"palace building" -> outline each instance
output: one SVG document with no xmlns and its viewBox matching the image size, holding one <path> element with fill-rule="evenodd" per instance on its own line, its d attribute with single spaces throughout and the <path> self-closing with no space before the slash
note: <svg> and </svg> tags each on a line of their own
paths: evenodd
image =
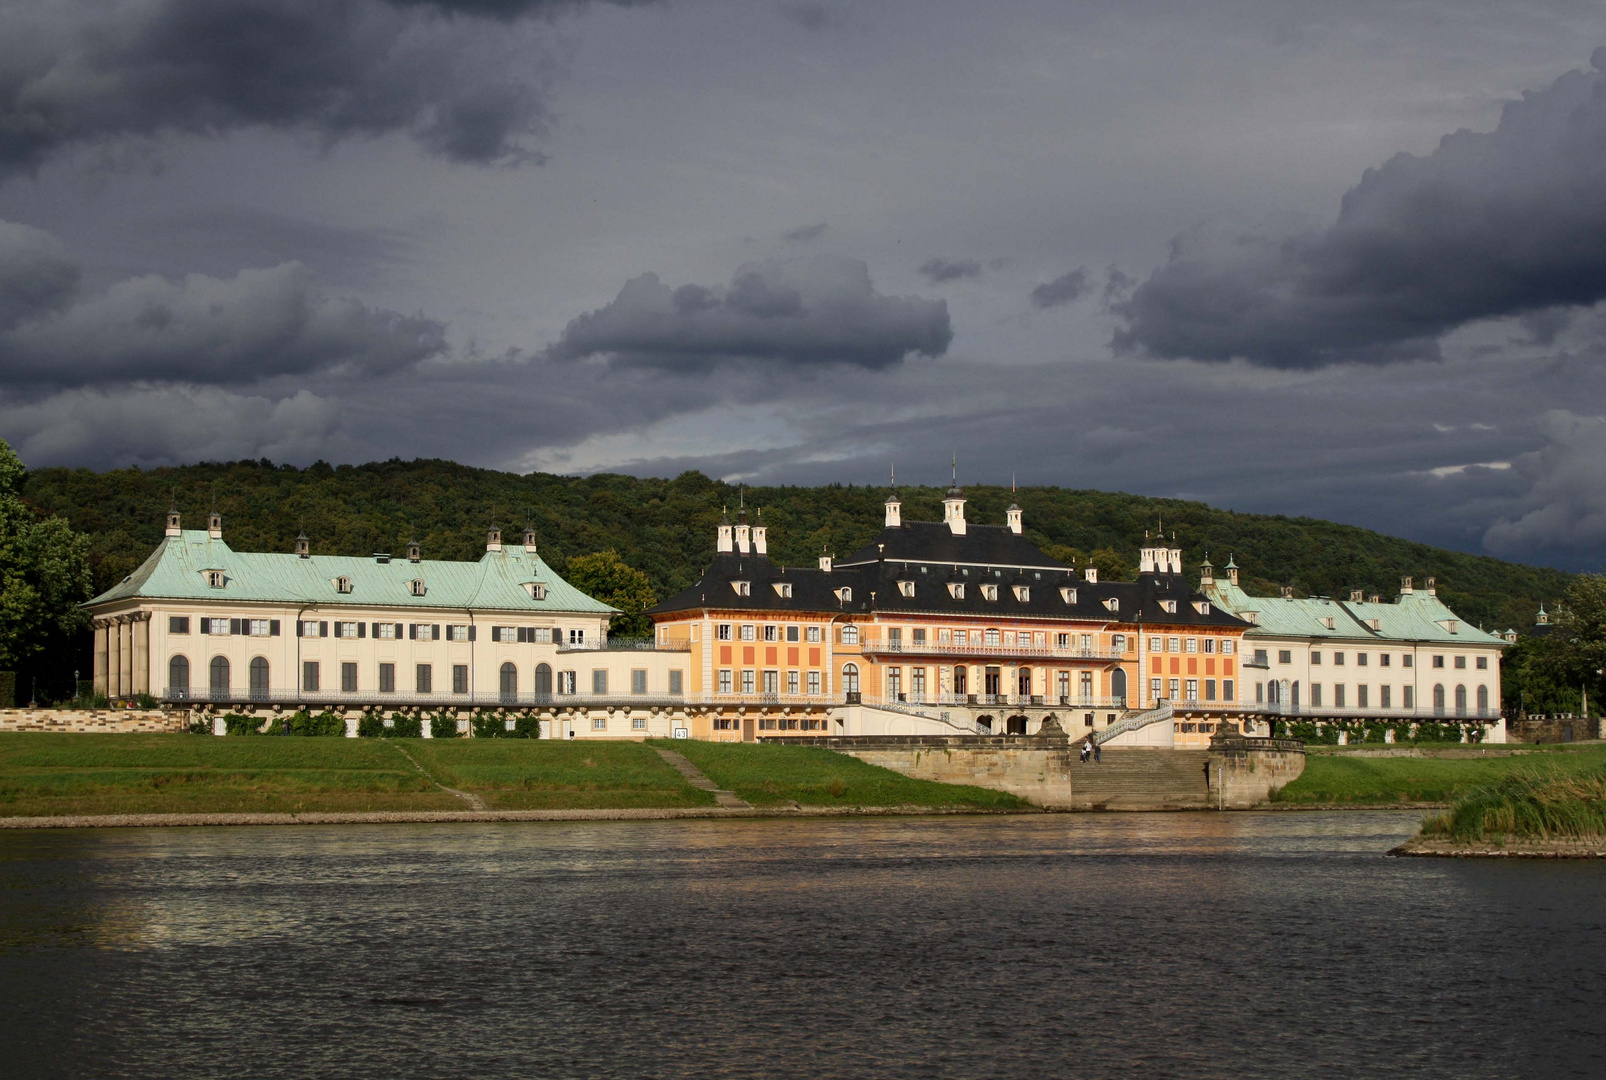
<svg viewBox="0 0 1606 1080">
<path fill-rule="evenodd" d="M 588 735 L 671 735 L 684 694 L 685 653 L 669 650 L 610 650 L 606 628 L 615 610 L 570 586 L 541 559 L 531 530 L 516 545 L 503 545 L 499 529 L 489 529 L 485 553 L 476 563 L 424 559 L 418 543 L 409 543 L 403 556 L 380 553 L 367 558 L 317 555 L 303 535 L 290 553 L 237 553 L 224 541 L 221 515 L 212 513 L 205 531 L 183 530 L 178 512 L 171 512 L 162 543 L 135 573 L 86 605 L 94 620 L 94 689 L 114 699 L 143 694 L 206 711 L 349 710 L 535 708 L 551 721 L 553 734 L 581 729 Z"/>
<path fill-rule="evenodd" d="M 696 584 L 649 610 L 662 643 L 681 643 L 690 653 L 691 692 L 710 707 L 691 732 L 694 737 L 753 740 L 772 732 L 802 735 L 1029 734 L 1051 718 L 1071 734 L 1102 732 L 1138 712 L 1166 706 L 1177 714 L 1173 723 L 1147 725 L 1130 740 L 1171 745 L 1207 741 L 1220 719 L 1239 713 L 1238 643 L 1248 625 L 1188 587 L 1178 549 L 1146 545 L 1138 581 L 1101 583 L 1091 567 L 1082 573 L 1046 555 L 1023 536 L 1023 511 L 1012 504 L 1001 526 L 968 522 L 963 492 L 956 485 L 947 492 L 942 522 L 905 522 L 896 489 L 886 496 L 884 528 L 872 542 L 842 561 L 822 555 L 816 568 L 788 568 L 771 561 L 763 523 L 748 524 L 745 511 L 718 526 L 715 559 Z"/>
</svg>

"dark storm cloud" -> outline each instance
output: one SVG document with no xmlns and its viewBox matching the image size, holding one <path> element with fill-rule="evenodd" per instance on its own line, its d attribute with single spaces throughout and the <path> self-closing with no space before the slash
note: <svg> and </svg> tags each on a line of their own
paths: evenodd
<svg viewBox="0 0 1606 1080">
<path fill-rule="evenodd" d="M 600 355 L 625 363 L 679 370 L 705 369 L 719 362 L 746 359 L 801 366 L 837 363 L 875 369 L 896 365 L 911 353 L 934 357 L 945 353 L 953 335 L 944 301 L 882 295 L 875 291 L 865 262 L 830 255 L 745 264 L 724 289 L 690 285 L 672 289 L 651 272 L 630 280 L 611 304 L 570 321 L 548 356 L 571 360 Z"/>
<path fill-rule="evenodd" d="M 57 311 L 66 305 L 76 293 L 81 275 L 79 266 L 68 258 L 53 236 L 28 226 L 0 221 L 0 332 L 9 330 L 21 322 Z"/>
<path fill-rule="evenodd" d="M 245 126 L 310 132 L 327 141 L 404 131 L 431 152 L 462 163 L 511 163 L 539 159 L 527 142 L 541 132 L 546 116 L 542 76 L 523 71 L 534 46 L 512 42 L 499 19 L 565 10 L 578 4 L 456 0 L 402 5 L 374 0 L 154 0 L 105 4 L 78 0 L 8 5 L 0 24 L 0 172 L 30 172 L 64 150 L 130 137 L 149 138 L 171 133 L 214 137 Z"/>
<path fill-rule="evenodd" d="M 980 276 L 983 272 L 980 262 L 976 260 L 950 260 L 938 257 L 930 259 L 919 267 L 917 272 L 924 276 L 933 284 L 938 284 L 961 279 Z"/>
<path fill-rule="evenodd" d="M 804 242 L 818 238 L 828 230 L 828 223 L 822 222 L 798 227 L 785 231 L 782 235 L 783 239 L 789 242 Z"/>
<path fill-rule="evenodd" d="M 1196 228 L 1174 239 L 1169 260 L 1115 309 L 1126 321 L 1113 340 L 1118 352 L 1219 361 L 1238 357 L 1269 366 L 1299 368 L 1343 361 L 1383 362 L 1438 356 L 1437 337 L 1467 322 L 1590 303 L 1606 297 L 1606 80 L 1606 47 L 1593 54 L 1594 72 L 1569 71 L 1549 86 L 1507 104 L 1492 133 L 1455 132 L 1424 158 L 1402 153 L 1367 173 L 1343 198 L 1337 222 L 1323 229 L 1293 233 L 1247 229 L 1217 222 Z"/>
<path fill-rule="evenodd" d="M 1037 308 L 1046 309 L 1074 302 L 1091 289 L 1086 268 L 1078 268 L 1034 288 L 1030 296 L 1032 304 Z"/>
<path fill-rule="evenodd" d="M 445 352 L 444 325 L 420 316 L 408 317 L 321 293 L 303 266 L 291 262 L 269 269 L 244 270 L 228 280 L 192 274 L 177 282 L 154 274 L 120 281 L 100 295 L 79 295 L 79 269 L 46 233 L 0 222 L 0 384 L 56 387 L 137 381 L 180 381 L 234 386 L 280 375 L 342 370 L 375 375 L 400 370 Z"/>
<path fill-rule="evenodd" d="M 844 20 L 840 13 L 829 7 L 819 4 L 806 3 L 789 5 L 782 9 L 782 16 L 796 25 L 812 32 L 819 32 L 842 24 Z"/>
</svg>

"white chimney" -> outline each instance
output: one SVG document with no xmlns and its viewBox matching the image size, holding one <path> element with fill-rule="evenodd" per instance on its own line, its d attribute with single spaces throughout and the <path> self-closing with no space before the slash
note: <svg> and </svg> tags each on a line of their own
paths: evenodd
<svg viewBox="0 0 1606 1080">
<path fill-rule="evenodd" d="M 832 571 L 832 557 L 822 549 L 819 559 L 818 565 L 820 570 L 828 573 Z"/>
<path fill-rule="evenodd" d="M 1098 583 L 1098 572 L 1097 567 L 1089 566 L 1084 569 L 1084 574 L 1085 580 L 1089 583 Z"/>
</svg>

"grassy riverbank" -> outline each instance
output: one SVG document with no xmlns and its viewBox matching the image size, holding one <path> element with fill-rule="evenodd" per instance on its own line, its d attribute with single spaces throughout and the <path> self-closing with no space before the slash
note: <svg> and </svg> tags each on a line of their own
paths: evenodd
<svg viewBox="0 0 1606 1080">
<path fill-rule="evenodd" d="M 843 754 L 814 747 L 676 740 L 657 743 L 684 755 L 711 780 L 755 806 L 783 806 L 794 802 L 804 806 L 916 806 L 989 810 L 1029 809 L 1029 804 L 1015 796 L 991 789 L 913 779 Z"/>
<path fill-rule="evenodd" d="M 1488 785 L 1476 788 L 1459 797 L 1449 811 L 1425 821 L 1420 838 L 1465 843 L 1485 842 L 1524 843 L 1558 841 L 1592 841 L 1606 839 L 1606 764 L 1598 763 L 1586 769 L 1560 769 L 1550 762 L 1517 770 Z"/>
<path fill-rule="evenodd" d="M 442 788 L 464 791 L 492 810 L 672 809 L 714 806 L 712 794 L 692 786 L 647 744 L 599 741 L 245 738 L 175 735 L 0 733 L 0 817 L 174 813 L 270 813 L 463 811 L 467 802 Z M 829 751 L 790 747 L 725 746 L 679 741 L 672 744 L 714 779 L 757 806 L 828 806 L 840 808 L 919 805 L 935 808 L 992 810 L 1022 807 L 1021 801 L 1000 792 L 913 780 Z"/>
<path fill-rule="evenodd" d="M 1495 757 L 1370 757 L 1349 753 L 1314 753 L 1307 756 L 1306 769 L 1299 779 L 1273 794 L 1273 802 L 1291 804 L 1344 805 L 1382 805 L 1418 802 L 1451 802 L 1476 789 L 1486 788 L 1518 773 L 1540 772 L 1561 776 L 1576 775 L 1606 766 L 1606 747 L 1593 746 L 1574 749 L 1547 749 Z"/>
</svg>

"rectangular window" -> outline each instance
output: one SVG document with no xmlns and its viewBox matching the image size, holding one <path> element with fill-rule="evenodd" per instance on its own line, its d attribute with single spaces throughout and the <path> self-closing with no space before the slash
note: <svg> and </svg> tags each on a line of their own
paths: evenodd
<svg viewBox="0 0 1606 1080">
<path fill-rule="evenodd" d="M 669 693 L 673 695 L 679 695 L 683 693 L 683 672 L 679 670 L 673 670 L 668 673 L 668 683 Z"/>
<path fill-rule="evenodd" d="M 810 671 L 807 679 L 808 691 L 809 695 L 819 695 L 821 692 L 821 674 L 817 671 Z"/>
<path fill-rule="evenodd" d="M 1070 671 L 1062 671 L 1057 672 L 1056 683 L 1058 696 L 1061 701 L 1065 701 L 1070 696 Z"/>
<path fill-rule="evenodd" d="M 452 693 L 457 694 L 465 694 L 469 692 L 468 665 L 453 665 L 452 672 Z"/>
<path fill-rule="evenodd" d="M 1341 666 L 1345 664 L 1345 653 L 1341 652 L 1334 652 L 1333 657 L 1333 662 L 1335 666 Z"/>
<path fill-rule="evenodd" d="M 752 669 L 742 670 L 741 679 L 741 684 L 742 692 L 746 694 L 751 694 L 755 692 L 755 673 Z"/>
<path fill-rule="evenodd" d="M 1309 688 L 1310 704 L 1313 707 L 1321 707 L 1323 703 L 1322 699 L 1323 695 L 1322 689 L 1322 685 L 1318 683 L 1312 683 Z"/>
<path fill-rule="evenodd" d="M 1368 654 L 1359 651 L 1356 655 L 1356 666 L 1368 666 Z"/>
<path fill-rule="evenodd" d="M 893 667 L 887 670 L 887 696 L 895 701 L 902 692 L 902 679 L 901 668 Z"/>
<path fill-rule="evenodd" d="M 894 649 L 900 649 L 902 644 L 902 627 L 890 627 L 887 631 L 888 645 Z"/>
<path fill-rule="evenodd" d="M 595 731 L 606 731 L 607 719 L 605 715 L 593 715 L 591 722 L 591 729 Z"/>
<path fill-rule="evenodd" d="M 1187 679 L 1185 687 L 1185 700 L 1194 701 L 1198 700 L 1198 680 L 1194 679 Z"/>
<path fill-rule="evenodd" d="M 585 643 L 585 630 L 582 628 L 571 628 L 568 632 L 568 644 L 571 646 L 583 646 Z"/>
<path fill-rule="evenodd" d="M 1180 639 L 1177 637 L 1171 637 L 1167 639 L 1167 651 L 1171 653 L 1180 653 Z"/>
<path fill-rule="evenodd" d="M 606 694 L 608 691 L 608 671 L 605 669 L 594 669 L 592 673 L 592 678 L 591 685 L 593 694 Z"/>
<path fill-rule="evenodd" d="M 716 639 L 722 641 L 728 641 L 732 640 L 732 628 L 731 624 L 720 623 L 716 627 Z"/>
<path fill-rule="evenodd" d="M 796 625 L 788 625 L 786 628 L 786 641 L 790 643 L 797 643 L 800 639 L 800 628 Z"/>
<path fill-rule="evenodd" d="M 1292 661 L 1291 650 L 1279 650 L 1279 664 L 1290 664 Z"/>
<path fill-rule="evenodd" d="M 1313 665 L 1320 665 L 1322 662 L 1322 652 L 1314 650 L 1310 654 L 1310 663 Z"/>
<path fill-rule="evenodd" d="M 449 640 L 456 642 L 465 642 L 469 640 L 468 627 L 464 625 L 453 625 L 449 627 Z"/>
<path fill-rule="evenodd" d="M 787 673 L 787 693 L 791 695 L 798 695 L 800 692 L 800 672 L 793 670 Z"/>
<path fill-rule="evenodd" d="M 1083 701 L 1090 701 L 1093 695 L 1093 673 L 1089 671 L 1083 671 L 1080 676 L 1080 696 Z"/>
<path fill-rule="evenodd" d="M 572 695 L 577 692 L 577 673 L 571 670 L 557 672 L 557 693 Z"/>
<path fill-rule="evenodd" d="M 635 695 L 643 695 L 648 692 L 647 681 L 647 671 L 643 669 L 633 669 L 631 673 L 631 693 Z"/>
<path fill-rule="evenodd" d="M 1385 709 L 1392 708 L 1392 698 L 1390 686 L 1385 685 L 1380 687 L 1380 706 Z"/>
<path fill-rule="evenodd" d="M 914 628 L 912 631 L 912 643 L 917 646 L 922 646 L 927 644 L 927 630 L 924 628 Z"/>
<path fill-rule="evenodd" d="M 303 666 L 303 682 L 302 689 L 306 691 L 315 692 L 319 690 L 319 663 L 315 661 L 304 661 Z"/>
<path fill-rule="evenodd" d="M 1414 709 L 1414 688 L 1410 686 L 1406 686 L 1402 688 L 1402 706 L 1407 709 Z"/>
<path fill-rule="evenodd" d="M 1224 655 L 1235 655 L 1236 643 L 1230 639 L 1221 641 L 1220 652 Z"/>
<path fill-rule="evenodd" d="M 1432 658 L 1432 662 L 1431 666 L 1436 669 L 1442 669 L 1444 666 L 1444 656 L 1440 655 L 1434 655 Z"/>
<path fill-rule="evenodd" d="M 1458 655 L 1454 657 L 1454 668 L 1464 670 L 1466 667 L 1466 657 L 1463 655 Z"/>
<path fill-rule="evenodd" d="M 1207 638 L 1203 640 L 1203 652 L 1208 655 L 1216 652 L 1217 641 L 1213 638 Z"/>
<path fill-rule="evenodd" d="M 1205 696 L 1204 700 L 1208 702 L 1213 702 L 1217 700 L 1217 683 L 1215 679 L 1206 679 L 1204 682 L 1205 692 Z"/>
<path fill-rule="evenodd" d="M 810 643 L 818 643 L 822 641 L 821 629 L 817 626 L 810 626 L 806 628 L 806 641 Z"/>
<path fill-rule="evenodd" d="M 352 621 L 342 621 L 335 624 L 336 632 L 336 637 L 354 639 L 357 637 L 357 623 Z"/>
<path fill-rule="evenodd" d="M 1254 662 L 1261 666 L 1267 666 L 1268 662 L 1267 657 L 1267 651 L 1262 649 L 1256 649 L 1254 655 Z"/>
<path fill-rule="evenodd" d="M 763 640 L 767 642 L 775 642 L 779 640 L 779 627 L 772 624 L 768 624 L 764 626 L 764 636 Z"/>
<path fill-rule="evenodd" d="M 383 693 L 395 693 L 395 663 L 380 663 L 379 668 L 379 690 Z"/>
<path fill-rule="evenodd" d="M 1180 680 L 1176 678 L 1169 679 L 1169 694 L 1171 701 L 1179 700 L 1180 688 Z"/>
<path fill-rule="evenodd" d="M 1152 678 L 1150 687 L 1152 699 L 1157 700 L 1161 699 L 1163 695 L 1163 681 L 1159 678 Z"/>
<path fill-rule="evenodd" d="M 742 624 L 740 628 L 740 640 L 745 641 L 756 641 L 756 627 L 752 624 Z"/>
<path fill-rule="evenodd" d="M 1488 667 L 1488 658 L 1485 656 L 1478 656 L 1476 659 L 1476 669 L 1481 670 L 1486 670 Z"/>
<path fill-rule="evenodd" d="M 396 630 L 396 624 L 388 623 L 375 623 L 373 628 L 374 632 L 373 636 L 378 639 L 387 640 L 395 639 L 397 637 Z"/>
<path fill-rule="evenodd" d="M 1385 667 L 1391 666 L 1391 655 L 1386 653 L 1382 654 L 1379 654 L 1379 662 L 1380 666 Z"/>
<path fill-rule="evenodd" d="M 968 633 L 964 630 L 955 630 L 953 633 L 953 641 L 956 646 L 964 646 L 968 644 Z"/>
<path fill-rule="evenodd" d="M 1335 684 L 1333 688 L 1334 707 L 1339 709 L 1346 707 L 1346 688 L 1344 684 Z"/>
<path fill-rule="evenodd" d="M 432 666 L 428 664 L 416 664 L 415 682 L 416 692 L 421 693 L 432 693 Z"/>
<path fill-rule="evenodd" d="M 1191 638 L 1186 639 L 1185 648 L 1186 653 L 1195 655 L 1198 651 L 1198 639 L 1189 637 Z"/>
<path fill-rule="evenodd" d="M 1222 681 L 1222 700 L 1230 702 L 1235 700 L 1234 695 L 1234 680 L 1230 679 L 1226 679 Z"/>
<path fill-rule="evenodd" d="M 512 643 L 516 641 L 515 634 L 515 628 L 500 626 L 492 626 L 491 640 L 496 643 Z"/>
<path fill-rule="evenodd" d="M 272 632 L 272 621 L 265 619 L 254 619 L 246 621 L 249 623 L 247 633 L 253 636 L 271 636 Z"/>
<path fill-rule="evenodd" d="M 733 689 L 732 678 L 732 672 L 728 669 L 721 669 L 718 674 L 718 688 L 720 693 L 731 693 Z"/>
<path fill-rule="evenodd" d="M 1255 682 L 1256 691 L 1255 698 L 1257 704 L 1264 703 L 1264 684 L 1261 682 Z M 1155 680 L 1156 684 L 1159 681 Z"/>
<path fill-rule="evenodd" d="M 169 616 L 169 634 L 188 634 L 190 631 L 190 619 L 186 616 Z"/>
<path fill-rule="evenodd" d="M 779 693 L 779 671 L 767 670 L 763 672 L 763 693 L 773 695 Z"/>
<path fill-rule="evenodd" d="M 1412 654 L 1404 654 L 1402 657 L 1402 667 L 1408 668 L 1412 668 L 1414 664 L 1414 659 Z"/>
<path fill-rule="evenodd" d="M 913 667 L 911 671 L 911 691 L 916 701 L 922 700 L 926 690 L 926 667 Z"/>
<path fill-rule="evenodd" d="M 632 724 L 632 730 L 643 731 L 647 730 L 647 720 L 643 717 L 632 717 L 631 726 Z"/>
<path fill-rule="evenodd" d="M 1369 687 L 1364 684 L 1357 685 L 1356 704 L 1358 708 L 1365 708 L 1369 707 Z"/>
<path fill-rule="evenodd" d="M 355 693 L 358 688 L 357 664 L 353 662 L 342 662 L 341 667 L 341 691 L 347 693 Z"/>
</svg>

